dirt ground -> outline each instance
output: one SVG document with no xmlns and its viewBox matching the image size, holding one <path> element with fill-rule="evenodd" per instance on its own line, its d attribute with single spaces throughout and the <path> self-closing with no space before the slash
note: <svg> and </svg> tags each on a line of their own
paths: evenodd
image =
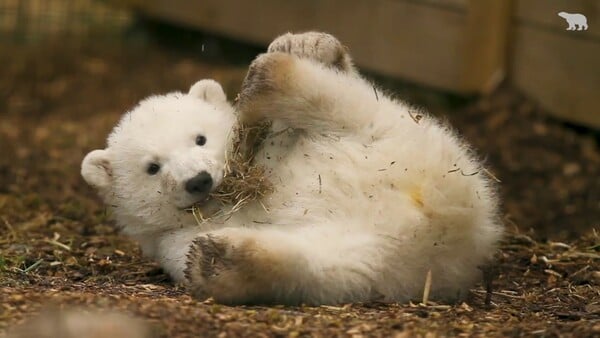
<svg viewBox="0 0 600 338">
<path fill-rule="evenodd" d="M 311 307 L 230 307 L 191 299 L 181 287 L 173 285 L 155 264 L 142 258 L 138 246 L 117 234 L 101 202 L 79 176 L 79 165 L 85 153 L 103 146 L 106 135 L 122 113 L 148 94 L 184 89 L 200 78 L 212 77 L 224 84 L 230 98 L 236 95 L 249 59 L 223 61 L 214 55 L 254 53 L 212 41 L 205 46 L 183 50 L 166 45 L 150 47 L 96 45 L 69 47 L 59 43 L 33 48 L 1 46 L 0 55 L 0 261 L 0 334 L 48 306 L 67 309 L 75 306 L 107 312 L 117 310 L 142 318 L 158 337 L 239 336 L 377 336 L 384 337 L 489 336 L 600 337 L 600 232 L 600 198 L 600 154 L 597 133 L 549 118 L 535 104 L 508 87 L 482 99 L 461 99 L 385 80 L 385 87 L 451 121 L 487 160 L 501 184 L 507 234 L 494 269 L 491 295 L 482 284 L 475 287 L 465 303 L 451 304 L 369 304 Z"/>
</svg>

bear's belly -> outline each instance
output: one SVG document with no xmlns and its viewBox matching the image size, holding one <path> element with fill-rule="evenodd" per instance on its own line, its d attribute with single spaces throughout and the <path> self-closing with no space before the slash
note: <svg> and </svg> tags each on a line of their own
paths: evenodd
<svg viewBox="0 0 600 338">
<path fill-rule="evenodd" d="M 267 168 L 269 178 L 276 189 L 273 194 L 250 207 L 241 215 L 246 225 L 267 224 L 293 225 L 334 223 L 374 228 L 378 232 L 393 234 L 402 233 L 405 227 L 415 227 L 452 220 L 453 224 L 474 224 L 489 210 L 489 189 L 478 165 L 450 134 L 442 131 L 436 124 L 417 130 L 402 130 L 366 144 L 356 137 L 337 138 L 325 136 L 309 137 L 300 132 L 281 133 L 266 142 L 255 160 Z"/>
<path fill-rule="evenodd" d="M 269 178 L 275 187 L 275 192 L 263 201 L 261 206 L 255 206 L 251 217 L 257 223 L 297 225 L 329 222 L 338 224 L 342 222 L 350 226 L 372 226 L 386 232 L 385 229 L 393 230 L 400 217 L 405 221 L 418 222 L 423 216 L 415 199 L 412 183 L 401 166 L 401 159 L 393 159 L 394 152 L 374 146 L 366 146 L 353 139 L 337 139 L 325 137 L 309 138 L 295 134 L 292 134 L 266 141 L 263 150 L 257 154 L 256 161 L 266 167 Z M 264 212 L 263 205 L 268 212 Z"/>
</svg>

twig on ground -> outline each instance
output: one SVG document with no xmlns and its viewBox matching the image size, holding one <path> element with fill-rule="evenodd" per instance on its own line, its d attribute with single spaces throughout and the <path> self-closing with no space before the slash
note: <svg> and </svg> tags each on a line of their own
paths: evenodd
<svg viewBox="0 0 600 338">
<path fill-rule="evenodd" d="M 422 304 L 427 305 L 431 288 L 432 280 L 432 271 L 433 270 L 429 269 L 426 276 L 425 284 L 423 293 Z"/>
<path fill-rule="evenodd" d="M 68 251 L 72 251 L 71 247 L 58 241 L 58 240 L 60 237 L 61 236 L 57 233 L 55 233 L 53 239 L 44 239 L 44 243 L 45 242 L 49 244 L 54 245 Z"/>
<path fill-rule="evenodd" d="M 39 266 L 44 260 L 42 259 L 40 259 L 28 267 L 22 270 L 17 268 L 17 270 L 18 270 L 23 273 L 27 273 L 33 270 Z"/>
</svg>

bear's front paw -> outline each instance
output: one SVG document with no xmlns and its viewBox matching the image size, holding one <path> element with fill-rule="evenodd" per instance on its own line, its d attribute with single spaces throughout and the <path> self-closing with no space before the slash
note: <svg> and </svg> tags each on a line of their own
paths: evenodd
<svg viewBox="0 0 600 338">
<path fill-rule="evenodd" d="M 193 242 L 187 257 L 185 274 L 188 284 L 188 288 L 192 295 L 199 299 L 205 299 L 213 295 L 209 284 L 232 264 L 226 256 L 227 246 L 227 242 L 225 238 L 209 235 L 196 238 Z"/>
<path fill-rule="evenodd" d="M 268 48 L 268 53 L 279 52 L 288 53 L 301 58 L 306 58 L 340 70 L 347 71 L 352 68 L 352 63 L 346 47 L 336 38 L 330 34 L 318 32 L 305 32 L 307 33 L 297 34 L 288 33 L 280 36 L 271 43 Z"/>
<path fill-rule="evenodd" d="M 188 254 L 187 267 L 185 273 L 189 291 L 196 298 L 202 300 L 212 296 L 217 302 L 228 304 L 236 304 L 252 302 L 262 293 L 261 288 L 264 284 L 261 279 L 265 277 L 263 273 L 265 263 L 267 268 L 271 262 L 262 258 L 264 250 L 258 247 L 254 239 L 243 230 L 231 229 L 222 229 L 218 235 L 208 235 L 199 237 L 195 239 Z"/>
</svg>

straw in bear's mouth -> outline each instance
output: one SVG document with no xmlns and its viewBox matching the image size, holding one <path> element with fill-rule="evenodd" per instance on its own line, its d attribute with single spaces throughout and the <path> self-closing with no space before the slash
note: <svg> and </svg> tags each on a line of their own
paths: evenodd
<svg viewBox="0 0 600 338">
<path fill-rule="evenodd" d="M 262 199 L 273 191 L 273 186 L 266 176 L 266 171 L 264 167 L 254 163 L 254 158 L 259 147 L 269 134 L 271 127 L 270 123 L 266 122 L 250 127 L 240 123 L 233 129 L 234 134 L 229 148 L 226 155 L 225 172 L 222 182 L 209 196 L 209 200 L 218 201 L 223 207 L 213 215 L 203 215 L 201 208 L 208 201 L 203 201 L 191 207 L 191 212 L 200 224 L 218 216 L 227 216 L 237 211 L 249 202 Z"/>
<path fill-rule="evenodd" d="M 193 213 L 195 207 L 196 208 L 200 208 L 206 205 L 210 199 L 210 196 L 207 196 L 202 199 L 186 207 L 180 209 L 188 213 Z"/>
</svg>

